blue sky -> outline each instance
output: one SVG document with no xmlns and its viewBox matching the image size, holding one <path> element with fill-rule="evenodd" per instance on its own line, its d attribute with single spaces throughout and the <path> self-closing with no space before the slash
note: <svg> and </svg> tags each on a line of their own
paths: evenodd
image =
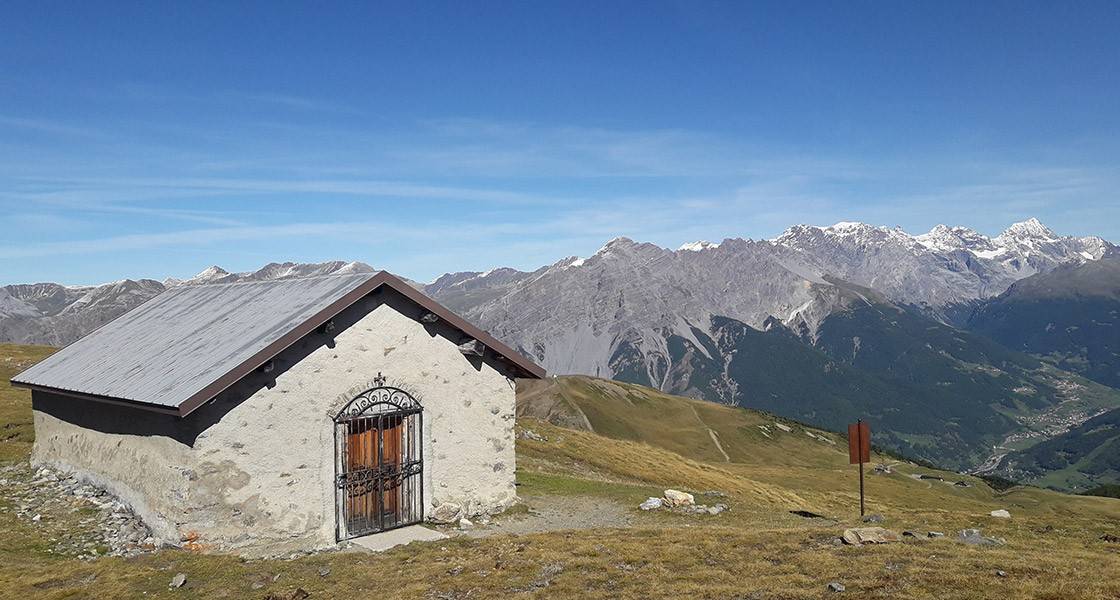
<svg viewBox="0 0 1120 600">
<path fill-rule="evenodd" d="M 775 236 L 791 224 L 859 220 L 924 232 L 937 223 L 964 224 L 993 235 L 1013 221 L 1036 216 L 1062 234 L 1120 236 L 1120 3 L 885 2 L 801 3 L 610 2 L 398 3 L 3 3 L 0 14 L 0 283 L 51 281 L 79 284 L 133 277 L 188 276 L 211 264 L 244 271 L 271 261 L 361 260 L 424 281 L 446 271 L 481 270 L 500 265 L 531 269 L 569 255 L 587 255 L 619 234 L 672 247 L 692 240 Z"/>
</svg>

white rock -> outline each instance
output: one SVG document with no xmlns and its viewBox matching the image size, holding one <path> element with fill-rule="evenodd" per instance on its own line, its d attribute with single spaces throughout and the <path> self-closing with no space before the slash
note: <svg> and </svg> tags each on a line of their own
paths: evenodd
<svg viewBox="0 0 1120 600">
<path fill-rule="evenodd" d="M 663 502 L 661 498 L 650 497 L 639 505 L 639 509 L 647 511 L 650 510 L 659 509 L 663 507 Z"/>
<path fill-rule="evenodd" d="M 688 493 L 673 489 L 667 489 L 664 493 L 665 504 L 674 507 L 690 505 L 694 505 L 695 501 L 693 495 Z"/>
<path fill-rule="evenodd" d="M 1010 518 L 1011 516 L 1007 510 L 1003 509 L 991 511 L 990 516 L 997 518 Z"/>
<path fill-rule="evenodd" d="M 474 524 L 467 518 L 464 517 L 459 519 L 458 526 L 460 530 L 468 530 L 473 528 Z"/>
</svg>

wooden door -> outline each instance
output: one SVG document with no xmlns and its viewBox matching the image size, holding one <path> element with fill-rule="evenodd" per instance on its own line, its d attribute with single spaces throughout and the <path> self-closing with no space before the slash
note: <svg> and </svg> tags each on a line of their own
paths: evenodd
<svg viewBox="0 0 1120 600">
<path fill-rule="evenodd" d="M 401 464 L 404 458 L 402 441 L 404 430 L 401 417 L 393 415 L 380 415 L 356 420 L 349 422 L 346 443 L 345 470 L 351 478 L 360 483 L 351 486 L 344 505 L 345 515 L 351 529 L 382 529 L 395 526 L 402 521 L 400 496 Z"/>
</svg>

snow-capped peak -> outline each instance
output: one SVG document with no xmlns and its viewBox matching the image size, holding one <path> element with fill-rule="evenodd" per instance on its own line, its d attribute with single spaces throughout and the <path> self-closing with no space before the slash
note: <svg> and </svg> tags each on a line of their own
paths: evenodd
<svg viewBox="0 0 1120 600">
<path fill-rule="evenodd" d="M 913 237 L 918 243 L 932 250 L 941 251 L 968 250 L 977 253 L 991 252 L 996 249 L 991 239 L 969 228 L 957 226 L 951 227 L 939 224 L 925 234 Z"/>
<path fill-rule="evenodd" d="M 188 284 L 188 285 L 206 283 L 214 281 L 230 276 L 230 273 L 218 266 L 212 265 L 191 278 L 181 283 Z"/>
<path fill-rule="evenodd" d="M 1040 239 L 1043 241 L 1055 241 L 1058 237 L 1054 232 L 1044 225 L 1037 219 L 1032 217 L 1024 221 L 1015 223 L 1008 227 L 1004 232 L 1000 234 L 999 238 L 1012 239 Z"/>
<path fill-rule="evenodd" d="M 720 244 L 702 240 L 694 242 L 686 243 L 678 247 L 678 251 L 692 251 L 697 252 L 708 249 L 718 248 Z"/>
</svg>

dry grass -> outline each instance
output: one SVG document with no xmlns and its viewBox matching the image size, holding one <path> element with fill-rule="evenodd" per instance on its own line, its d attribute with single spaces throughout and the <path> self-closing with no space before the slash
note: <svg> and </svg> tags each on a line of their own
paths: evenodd
<svg viewBox="0 0 1120 600">
<path fill-rule="evenodd" d="M 717 431 L 734 462 L 724 462 L 704 430 L 674 425 L 668 430 L 648 414 L 612 429 L 601 425 L 626 414 L 621 405 L 608 404 L 597 418 L 604 436 L 523 420 L 548 441 L 519 441 L 519 479 L 523 495 L 583 495 L 633 506 L 647 495 L 671 485 L 698 490 L 715 489 L 728 493 L 733 510 L 714 517 L 642 514 L 632 529 L 592 530 L 414 544 L 379 555 L 333 552 L 292 560 L 244 560 L 229 556 L 167 551 L 131 559 L 103 559 L 87 562 L 51 555 L 48 537 L 77 524 L 78 517 L 60 513 L 49 527 L 14 517 L 10 498 L 0 497 L 0 598 L 262 598 L 303 588 L 314 598 L 636 598 L 669 597 L 720 598 L 827 598 L 827 582 L 843 581 L 851 598 L 1120 598 L 1120 545 L 1098 540 L 1103 532 L 1120 533 L 1120 500 L 1068 496 L 1031 488 L 999 495 L 973 479 L 970 489 L 910 478 L 908 473 L 929 471 L 904 464 L 895 475 L 868 477 L 872 509 L 886 514 L 888 527 L 953 532 L 975 526 L 1009 543 L 997 548 L 974 548 L 946 539 L 857 548 L 832 545 L 832 539 L 855 521 L 855 475 L 837 449 L 795 431 L 787 437 L 750 437 L 763 416 L 710 405 L 698 406 L 703 422 Z M 1 426 L 21 432 L 0 444 L 5 462 L 27 458 L 29 406 L 23 391 L 4 389 L 0 391 Z M 634 403 L 642 412 L 666 410 L 683 418 L 693 409 L 664 399 L 652 404 Z M 29 361 L 47 354 L 43 349 L 0 347 L 0 353 Z M 809 507 L 835 518 L 832 522 L 789 515 L 788 509 Z M 167 584 L 178 571 L 188 574 L 186 587 L 168 591 Z M 1002 521 L 986 516 L 992 508 L 1008 508 L 1015 517 Z"/>
</svg>

